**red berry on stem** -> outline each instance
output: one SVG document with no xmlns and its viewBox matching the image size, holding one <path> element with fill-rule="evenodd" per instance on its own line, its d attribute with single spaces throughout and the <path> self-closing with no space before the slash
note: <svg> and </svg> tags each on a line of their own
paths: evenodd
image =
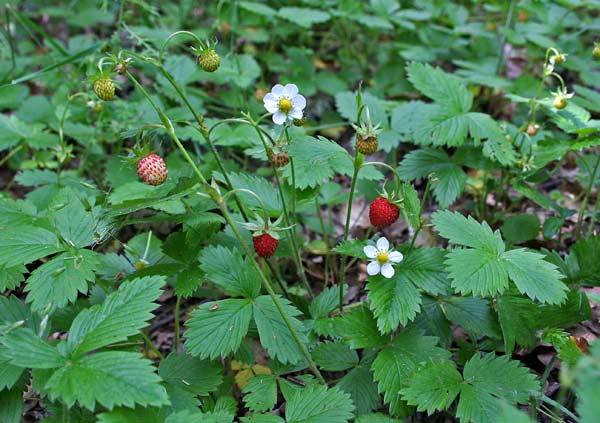
<svg viewBox="0 0 600 423">
<path fill-rule="evenodd" d="M 164 160 L 156 154 L 150 154 L 139 161 L 137 165 L 137 171 L 138 175 L 142 181 L 149 185 L 160 185 L 167 179 L 168 171 Z"/>
<path fill-rule="evenodd" d="M 253 243 L 255 252 L 261 257 L 266 258 L 270 258 L 275 252 L 279 242 L 280 241 L 269 234 L 265 233 L 260 235 L 253 237 Z"/>
<path fill-rule="evenodd" d="M 390 203 L 388 199 L 384 197 L 378 197 L 370 204 L 369 215 L 371 224 L 376 227 L 381 228 L 389 226 L 398 219 L 400 211 L 398 206 L 392 203 Z"/>
</svg>

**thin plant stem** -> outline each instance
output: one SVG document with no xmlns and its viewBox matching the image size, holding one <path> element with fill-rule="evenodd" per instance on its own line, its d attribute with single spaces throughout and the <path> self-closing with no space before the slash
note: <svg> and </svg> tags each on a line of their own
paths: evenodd
<svg viewBox="0 0 600 423">
<path fill-rule="evenodd" d="M 347 241 L 349 235 L 351 219 L 352 205 L 358 174 L 361 167 L 361 157 L 357 154 L 354 161 L 354 168 L 348 200 L 346 220 L 344 231 L 343 241 Z M 344 292 L 343 288 L 345 281 L 345 272 L 347 256 L 343 255 L 341 260 L 338 284 L 339 286 L 339 306 L 340 312 L 343 311 Z"/>
<path fill-rule="evenodd" d="M 284 284 L 280 275 L 277 271 L 276 267 L 273 264 L 271 260 L 266 259 L 264 260 L 269 268 L 269 269 L 271 273 L 277 282 L 281 290 L 285 297 L 289 300 L 290 298 L 289 294 Z"/>
<path fill-rule="evenodd" d="M 593 188 L 597 173 L 600 166 L 600 154 L 599 154 L 592 172 L 590 176 L 590 181 L 586 190 L 580 209 L 578 216 L 577 225 L 575 236 L 575 239 L 578 239 L 580 235 L 583 221 L 589 198 L 592 188 Z"/>
<path fill-rule="evenodd" d="M 176 297 L 176 301 L 174 313 L 175 338 L 175 351 L 179 353 L 180 343 L 180 314 L 181 296 L 177 295 Z"/>
<path fill-rule="evenodd" d="M 146 90 L 129 71 L 127 74 L 134 84 L 142 93 L 155 109 L 164 125 L 168 135 L 180 150 L 185 158 L 188 162 L 202 184 L 207 190 L 209 195 L 217 205 L 226 221 L 229 225 L 241 246 L 249 257 L 263 285 L 271 298 L 296 344 L 309 364 L 311 369 L 321 384 L 327 384 L 319 371 L 309 351 L 300 338 L 296 330 L 291 323 L 290 319 L 285 312 L 270 282 L 263 272 L 259 264 L 238 229 L 217 189 L 210 185 L 189 155 L 187 151 L 178 138 L 169 119 L 153 100 Z"/>
<path fill-rule="evenodd" d="M 321 206 L 320 205 L 318 195 L 315 198 L 315 203 L 316 211 L 319 221 L 321 229 L 323 235 L 323 241 L 325 242 L 326 248 L 325 260 L 324 264 L 325 268 L 325 285 L 327 286 L 329 282 L 329 276 L 330 246 L 329 237 L 322 214 Z"/>
<path fill-rule="evenodd" d="M 146 333 L 142 331 L 140 331 L 141 334 L 145 341 L 147 346 L 158 356 L 161 361 L 165 359 L 163 355 L 154 344 Z"/>
<path fill-rule="evenodd" d="M 430 190 L 432 179 L 433 178 L 429 177 L 427 182 L 421 202 L 420 206 L 419 217 L 419 225 L 412 237 L 411 242 L 409 248 L 409 253 L 413 249 L 417 238 L 423 226 L 422 215 Z"/>
</svg>

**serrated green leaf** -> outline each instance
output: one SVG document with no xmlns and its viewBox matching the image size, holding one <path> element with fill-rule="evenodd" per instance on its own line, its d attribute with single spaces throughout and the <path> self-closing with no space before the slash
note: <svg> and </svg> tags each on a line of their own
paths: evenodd
<svg viewBox="0 0 600 423">
<path fill-rule="evenodd" d="M 188 328 L 185 334 L 186 339 L 185 344 L 187 350 L 194 356 L 213 359 L 219 357 L 225 357 L 238 349 L 242 340 L 247 334 L 253 310 L 252 301 L 244 299 L 226 299 L 226 300 L 202 304 L 198 309 L 194 310 L 186 324 Z"/>
<path fill-rule="evenodd" d="M 492 338 L 500 338 L 500 330 L 496 316 L 487 300 L 476 297 L 450 297 L 444 302 L 443 307 L 446 316 L 452 323 L 457 324 L 464 328 L 466 331 L 475 335 L 485 335 Z"/>
<path fill-rule="evenodd" d="M 114 408 L 112 411 L 104 412 L 98 415 L 98 423 L 138 423 L 141 421 L 145 423 L 164 423 L 168 412 L 166 407 L 161 408 L 151 407 L 141 407 L 139 406 L 134 408 L 118 407 Z"/>
<path fill-rule="evenodd" d="M 216 411 L 204 413 L 193 411 L 185 410 L 170 415 L 164 422 L 167 423 L 231 423 L 234 416 L 224 411 Z"/>
<path fill-rule="evenodd" d="M 289 363 L 294 364 L 303 360 L 303 355 L 299 347 L 295 341 L 271 297 L 266 295 L 256 298 L 253 305 L 254 317 L 262 345 L 268 351 L 270 356 L 285 364 Z M 288 300 L 278 296 L 279 301 L 285 314 L 300 337 L 300 341 L 306 344 L 307 340 L 304 328 L 301 322 L 295 318 L 301 314 Z"/>
<path fill-rule="evenodd" d="M 309 385 L 303 389 L 295 391 L 287 400 L 285 416 L 287 423 L 344 423 L 353 418 L 354 405 L 348 394 L 336 388 L 327 389 L 324 385 Z"/>
<path fill-rule="evenodd" d="M 422 289 L 433 295 L 448 293 L 450 282 L 444 264 L 446 254 L 441 248 L 432 247 L 430 248 L 418 248 L 414 249 L 405 255 L 403 261 L 397 265 L 397 272 L 402 280 L 408 280 L 418 288 Z"/>
<path fill-rule="evenodd" d="M 36 269 L 29 277 L 25 291 L 28 292 L 27 299 L 33 311 L 44 311 L 48 313 L 63 307 L 68 303 L 72 303 L 77 299 L 78 293 L 86 294 L 88 290 L 88 282 L 95 280 L 95 270 L 99 262 L 96 253 L 90 250 L 82 249 L 60 254 Z"/>
<path fill-rule="evenodd" d="M 496 408 L 494 398 L 502 398 L 510 404 L 523 404 L 528 402 L 531 392 L 539 390 L 539 384 L 534 375 L 516 361 L 511 360 L 506 356 L 496 357 L 492 352 L 481 357 L 477 352 L 466 364 L 463 371 L 463 379 L 469 384 L 461 386 L 461 397 L 457 411 L 457 416 L 468 421 L 469 419 L 475 422 L 487 422 L 492 415 L 491 410 Z"/>
<path fill-rule="evenodd" d="M 174 352 L 161 361 L 158 372 L 159 376 L 168 384 L 172 385 L 196 395 L 207 395 L 217 389 L 223 381 L 223 369 L 221 364 L 199 359 L 182 353 L 178 353 Z"/>
<path fill-rule="evenodd" d="M 73 361 L 69 365 L 59 369 L 51 376 L 46 385 L 51 399 L 59 398 L 70 407 L 77 401 L 81 406 L 93 411 L 97 403 L 109 409 L 118 406 L 132 407 L 136 404 L 160 406 L 168 404 L 168 398 L 164 387 L 160 384 L 161 380 L 156 373 L 151 361 L 144 359 L 137 353 L 118 351 L 111 351 L 92 354 Z"/>
<path fill-rule="evenodd" d="M 356 407 L 356 414 L 360 415 L 370 412 L 376 408 L 380 400 L 376 383 L 374 382 L 372 372 L 368 366 L 362 364 L 353 369 L 342 378 L 336 386 L 343 391 L 350 395 Z"/>
<path fill-rule="evenodd" d="M 154 302 L 162 293 L 162 287 L 165 283 L 164 277 L 157 276 L 132 279 L 123 283 L 116 292 L 109 294 L 103 303 L 82 311 L 74 320 L 69 331 L 68 347 L 73 355 L 78 356 L 98 348 L 117 342 L 125 340 L 130 336 L 136 334 L 141 328 L 145 326 L 147 321 L 154 317 L 151 312 L 159 306 Z"/>
<path fill-rule="evenodd" d="M 540 312 L 537 306 L 529 299 L 507 293 L 497 299 L 495 308 L 498 314 L 498 319 L 503 332 L 505 350 L 506 354 L 511 354 L 516 344 L 527 348 L 535 346 L 536 339 L 535 335 L 538 323 Z"/>
<path fill-rule="evenodd" d="M 205 272 L 207 279 L 221 287 L 227 294 L 235 296 L 240 296 L 252 299 L 257 297 L 260 293 L 261 285 L 260 279 L 252 263 L 250 258 L 243 258 L 238 249 L 229 249 L 218 245 L 216 246 L 210 246 L 204 249 L 200 257 L 201 269 Z"/>
<path fill-rule="evenodd" d="M 530 298 L 549 304 L 561 304 L 566 298 L 566 294 L 568 290 L 567 286 L 559 280 L 564 276 L 557 270 L 556 266 L 544 260 L 544 255 L 524 249 L 518 249 L 506 252 L 502 256 L 506 268 L 511 279 L 515 284 L 521 293 L 528 295 Z"/>
<path fill-rule="evenodd" d="M 327 343 L 322 343 L 313 348 L 312 353 L 313 358 L 319 367 L 327 371 L 341 371 L 346 370 L 357 365 L 359 361 L 359 358 L 357 353 L 344 344 L 335 342 L 325 342 Z"/>
<path fill-rule="evenodd" d="M 445 208 L 452 204 L 464 190 L 467 178 L 466 173 L 462 170 L 461 166 L 456 163 L 442 150 L 430 148 L 423 148 L 411 152 L 404 157 L 398 168 L 398 171 L 402 179 L 410 181 L 431 176 L 436 179 L 432 183 L 433 194 L 441 207 Z"/>
<path fill-rule="evenodd" d="M 0 233 L 0 266 L 12 267 L 29 263 L 62 250 L 63 248 L 59 243 L 57 237 L 51 232 L 43 228 L 32 226 L 24 226 L 10 228 Z"/>
<path fill-rule="evenodd" d="M 437 361 L 424 364 L 415 374 L 411 379 L 410 385 L 400 390 L 402 397 L 408 404 L 417 406 L 417 410 L 422 412 L 425 411 L 431 416 L 436 410 L 445 410 L 451 405 L 459 393 L 461 384 L 463 380 L 453 361 Z"/>
<path fill-rule="evenodd" d="M 49 369 L 59 367 L 65 364 L 66 359 L 60 354 L 56 348 L 48 344 L 41 339 L 29 328 L 17 328 L 0 337 L 0 343 L 6 348 L 2 351 L 3 357 L 13 365 L 26 368 Z"/>
<path fill-rule="evenodd" d="M 95 238 L 94 234 L 95 222 L 91 212 L 86 210 L 80 199 L 75 192 L 69 189 L 61 190 L 53 200 L 51 207 L 51 217 L 55 226 L 62 237 L 69 245 L 73 245 L 77 247 L 85 247 L 91 244 Z"/>
<path fill-rule="evenodd" d="M 17 386 L 11 389 L 0 390 L 0 423 L 20 423 L 23 411 L 23 406 L 24 402 L 23 395 L 24 390 L 22 386 Z"/>
<path fill-rule="evenodd" d="M 449 276 L 452 281 L 452 287 L 462 294 L 470 294 L 482 296 L 494 296 L 502 293 L 508 289 L 509 285 L 508 272 L 496 253 L 490 251 L 475 249 L 456 249 L 447 254 L 446 264 L 449 272 Z"/>
<path fill-rule="evenodd" d="M 27 269 L 22 265 L 17 265 L 15 266 L 6 268 L 6 267 L 0 265 L 0 291 L 11 290 L 19 286 L 21 282 L 25 279 L 23 274 L 27 272 Z"/>
<path fill-rule="evenodd" d="M 275 376 L 271 375 L 254 375 L 243 389 L 244 394 L 244 402 L 249 409 L 254 412 L 261 412 L 269 410 L 275 406 L 277 399 L 277 380 Z"/>
<path fill-rule="evenodd" d="M 437 231 L 445 238 L 449 239 L 450 242 L 468 247 L 475 248 L 499 254 L 505 251 L 505 247 L 499 231 L 493 231 L 486 222 L 480 223 L 470 216 L 466 217 L 457 212 L 445 211 L 440 211 L 432 214 L 432 220 Z"/>
<path fill-rule="evenodd" d="M 336 334 L 342 337 L 345 342 L 353 349 L 376 347 L 380 347 L 386 343 L 387 339 L 380 334 L 377 327 L 377 323 L 370 310 L 367 307 L 363 306 L 353 310 L 349 313 L 338 319 L 335 324 L 337 329 Z"/>
<path fill-rule="evenodd" d="M 402 277 L 401 272 L 396 272 L 392 278 L 386 278 L 380 275 L 369 276 L 366 288 L 368 291 L 369 305 L 377 321 L 377 327 L 382 334 L 386 334 L 396 330 L 399 324 L 406 325 L 406 323 L 413 320 L 420 309 L 421 297 L 416 287 L 409 281 Z"/>
<path fill-rule="evenodd" d="M 394 338 L 392 345 L 385 348 L 378 354 L 372 365 L 374 379 L 378 384 L 379 393 L 384 393 L 384 402 L 390 406 L 390 412 L 395 415 L 401 408 L 400 390 L 411 380 L 411 376 L 421 363 L 432 360 L 447 360 L 450 356 L 449 352 L 437 346 L 437 338 L 423 335 L 420 331 L 413 329 L 406 329 Z"/>
<path fill-rule="evenodd" d="M 330 313 L 339 305 L 339 285 L 328 287 L 326 287 L 308 306 L 310 314 L 313 319 L 325 318 Z M 345 285 L 344 292 L 347 288 Z"/>
</svg>

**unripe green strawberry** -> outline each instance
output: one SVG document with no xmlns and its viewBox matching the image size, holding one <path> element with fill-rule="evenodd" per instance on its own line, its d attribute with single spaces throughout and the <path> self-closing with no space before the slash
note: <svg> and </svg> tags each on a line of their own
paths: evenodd
<svg viewBox="0 0 600 423">
<path fill-rule="evenodd" d="M 105 101 L 110 101 L 114 100 L 115 94 L 115 87 L 114 83 L 110 78 L 102 77 L 95 81 L 93 85 L 93 89 L 97 96 L 101 99 Z"/>
<path fill-rule="evenodd" d="M 567 99 L 561 96 L 558 96 L 554 98 L 553 104 L 556 109 L 564 109 L 567 105 Z"/>
<path fill-rule="evenodd" d="M 198 60 L 199 65 L 204 71 L 209 72 L 214 72 L 219 68 L 220 64 L 220 58 L 217 52 L 213 48 L 209 48 L 204 50 L 199 53 Z"/>
<path fill-rule="evenodd" d="M 276 167 L 281 167 L 286 166 L 289 162 L 290 161 L 288 153 L 284 151 L 275 151 L 271 149 L 268 153 L 268 156 L 270 160 L 275 166 Z"/>
<path fill-rule="evenodd" d="M 295 118 L 293 120 L 293 125 L 297 127 L 301 127 L 305 125 L 307 120 L 306 117 L 303 117 L 299 119 Z"/>
<path fill-rule="evenodd" d="M 594 58 L 600 58 L 600 44 L 596 44 L 593 49 L 592 54 Z"/>
<path fill-rule="evenodd" d="M 373 154 L 377 151 L 378 147 L 378 137 L 375 135 L 362 137 L 364 136 L 357 134 L 356 145 L 356 149 L 361 153 L 365 155 Z"/>
<path fill-rule="evenodd" d="M 160 185 L 168 178 L 168 171 L 164 160 L 156 154 L 150 154 L 139 161 L 137 165 L 137 171 L 138 175 L 142 181 L 149 185 L 154 185 L 152 186 Z"/>
</svg>

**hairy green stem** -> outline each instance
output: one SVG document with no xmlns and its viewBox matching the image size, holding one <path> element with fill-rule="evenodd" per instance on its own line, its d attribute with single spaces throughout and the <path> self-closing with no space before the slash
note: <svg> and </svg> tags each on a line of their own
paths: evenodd
<svg viewBox="0 0 600 423">
<path fill-rule="evenodd" d="M 424 192 L 420 205 L 419 216 L 419 225 L 412 237 L 411 242 L 409 248 L 409 252 L 413 250 L 418 235 L 423 226 L 422 215 L 428 195 L 429 195 L 432 178 L 428 176 L 428 180 Z"/>
<path fill-rule="evenodd" d="M 161 361 L 165 359 L 163 355 L 153 343 L 149 337 L 145 332 L 141 331 L 140 332 L 145 341 L 147 346 L 158 356 Z"/>
<path fill-rule="evenodd" d="M 600 154 L 599 154 L 592 172 L 590 176 L 590 180 L 583 199 L 578 216 L 577 226 L 575 235 L 575 239 L 578 239 L 580 235 L 583 221 L 589 198 L 592 188 L 593 188 L 597 173 L 600 166 Z"/>
</svg>

